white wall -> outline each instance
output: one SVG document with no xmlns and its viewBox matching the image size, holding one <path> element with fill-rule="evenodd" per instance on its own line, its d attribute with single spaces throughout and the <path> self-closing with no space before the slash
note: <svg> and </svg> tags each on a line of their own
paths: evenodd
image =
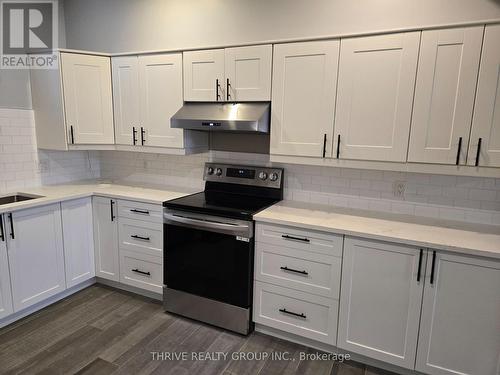
<svg viewBox="0 0 500 375">
<path fill-rule="evenodd" d="M 66 35 L 68 48 L 114 52 L 119 52 L 226 45 L 281 39 L 313 37 L 329 35 L 382 31 L 395 28 L 406 28 L 494 19 L 500 19 L 500 0 L 302 0 L 65 0 Z"/>
</svg>

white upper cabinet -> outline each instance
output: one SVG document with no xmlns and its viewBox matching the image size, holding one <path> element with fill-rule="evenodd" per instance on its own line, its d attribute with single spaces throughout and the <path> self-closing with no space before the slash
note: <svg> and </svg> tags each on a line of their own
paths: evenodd
<svg viewBox="0 0 500 375">
<path fill-rule="evenodd" d="M 7 242 L 14 310 L 17 312 L 66 290 L 63 240 L 60 205 L 58 204 L 17 211 L 7 215 L 9 237 Z"/>
<path fill-rule="evenodd" d="M 406 162 L 407 148 L 410 127 L 412 103 L 418 55 L 420 32 L 410 32 L 397 34 L 341 39 L 341 45 L 334 141 L 335 145 L 334 156 L 344 159 L 352 159 Z"/>
<path fill-rule="evenodd" d="M 140 123 L 139 102 L 138 98 L 139 92 L 139 76 L 138 59 L 136 56 L 112 57 L 113 94 L 114 102 L 115 136 L 116 144 L 129 145 L 133 145 L 137 144 L 137 133 L 140 127 Z"/>
<path fill-rule="evenodd" d="M 262 46 L 254 46 L 234 48 L 225 49 L 226 101 L 267 101 L 271 100 L 271 81 L 272 59 L 272 45 L 264 45 Z"/>
<path fill-rule="evenodd" d="M 168 54 L 144 56 L 139 56 L 139 84 L 141 121 L 138 138 L 141 145 L 151 146 L 180 148 L 184 147 L 182 129 L 174 129 L 170 127 L 170 118 L 179 110 L 183 103 L 182 86 L 182 54 L 178 53 L 176 54 Z"/>
<path fill-rule="evenodd" d="M 500 25 L 488 25 L 485 29 L 478 83 L 475 104 L 472 129 L 467 160 L 467 165 L 473 165 L 495 167 L 500 167 L 500 46 Z"/>
<path fill-rule="evenodd" d="M 7 255 L 7 249 L 6 245 L 7 237 L 7 233 L 6 228 L 4 222 L 4 216 L 0 214 L 0 319 L 1 319 L 13 313 L 12 297 L 11 292 L 10 276 L 8 260 Z"/>
<path fill-rule="evenodd" d="M 500 362 L 500 263 L 497 261 L 437 252 L 434 261 L 430 252 L 428 257 L 426 283 L 424 292 L 416 366 L 417 371 L 432 375 L 455 375 L 459 374 L 476 375 L 489 375 L 498 374 Z M 432 284 L 430 279 L 434 270 Z"/>
<path fill-rule="evenodd" d="M 66 124 L 69 144 L 114 144 L 113 107 L 110 61 L 110 57 L 65 53 L 61 53 L 63 91 L 66 120 Z"/>
<path fill-rule="evenodd" d="M 469 138 L 483 33 L 484 26 L 436 30 L 422 31 L 422 37 L 419 60 L 410 140 L 408 157 L 408 161 L 413 162 L 448 164 L 465 164 Z"/>
<path fill-rule="evenodd" d="M 331 156 L 331 150 L 334 122 L 334 114 L 338 63 L 340 42 L 337 40 L 274 45 L 271 120 L 271 139 L 270 150 L 271 154 L 320 157 Z"/>
<path fill-rule="evenodd" d="M 225 63 L 224 49 L 217 49 L 213 50 L 193 51 L 183 52 L 184 91 L 184 101 L 204 101 L 208 102 L 215 101 L 224 101 L 225 94 L 223 88 L 224 84 L 224 61 Z"/>
<path fill-rule="evenodd" d="M 425 251 L 413 247 L 368 240 L 346 237 L 344 244 L 339 322 L 337 346 L 343 349 L 406 368 L 414 369 L 424 280 Z"/>
</svg>

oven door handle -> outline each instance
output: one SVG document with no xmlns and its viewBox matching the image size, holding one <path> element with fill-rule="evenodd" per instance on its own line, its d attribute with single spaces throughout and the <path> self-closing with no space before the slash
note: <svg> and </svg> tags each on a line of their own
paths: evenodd
<svg viewBox="0 0 500 375">
<path fill-rule="evenodd" d="M 168 213 L 164 213 L 164 219 L 167 224 L 172 222 L 184 224 L 187 226 L 191 226 L 196 227 L 202 229 L 207 229 L 213 231 L 236 235 L 240 234 L 245 235 L 249 237 L 251 233 L 251 229 L 249 225 L 217 222 L 207 220 L 191 218 L 183 216 Z"/>
</svg>

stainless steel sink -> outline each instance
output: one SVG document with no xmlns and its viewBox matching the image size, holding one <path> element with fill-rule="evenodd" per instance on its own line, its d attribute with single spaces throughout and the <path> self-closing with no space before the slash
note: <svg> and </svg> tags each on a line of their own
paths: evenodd
<svg viewBox="0 0 500 375">
<path fill-rule="evenodd" d="M 41 198 L 41 196 L 27 195 L 20 194 L 17 194 L 13 195 L 0 197 L 0 205 L 8 204 L 13 203 L 40 198 Z"/>
</svg>

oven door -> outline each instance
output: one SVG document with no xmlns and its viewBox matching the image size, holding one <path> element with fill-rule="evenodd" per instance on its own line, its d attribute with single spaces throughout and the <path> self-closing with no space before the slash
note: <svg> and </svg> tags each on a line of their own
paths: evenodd
<svg viewBox="0 0 500 375">
<path fill-rule="evenodd" d="M 253 256 L 254 243 L 253 232 L 253 222 L 192 213 L 179 211 L 165 210 L 164 215 L 164 284 L 169 288 L 212 299 L 245 308 L 250 307 L 252 302 Z"/>
</svg>

